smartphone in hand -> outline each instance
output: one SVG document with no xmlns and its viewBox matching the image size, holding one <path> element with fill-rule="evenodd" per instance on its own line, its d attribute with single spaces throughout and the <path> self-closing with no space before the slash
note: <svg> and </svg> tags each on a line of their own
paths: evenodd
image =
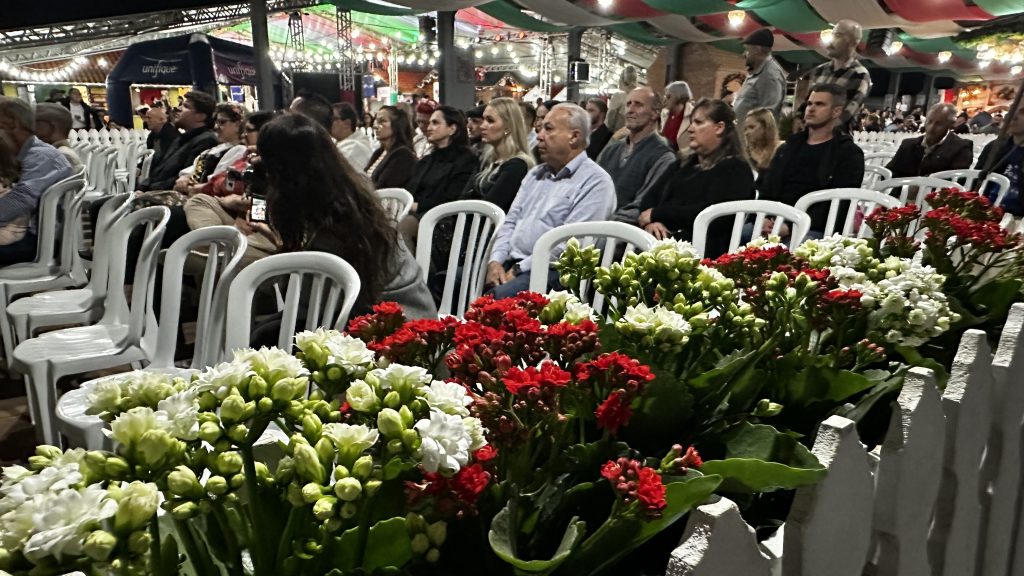
<svg viewBox="0 0 1024 576">
<path fill-rule="evenodd" d="M 258 196 L 253 196 L 251 199 L 251 205 L 249 213 L 249 221 L 256 223 L 267 223 L 267 208 L 266 199 Z"/>
</svg>

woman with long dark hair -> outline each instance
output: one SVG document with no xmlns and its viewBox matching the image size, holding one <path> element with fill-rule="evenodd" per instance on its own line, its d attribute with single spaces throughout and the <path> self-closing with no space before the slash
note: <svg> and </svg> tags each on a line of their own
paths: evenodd
<svg viewBox="0 0 1024 576">
<path fill-rule="evenodd" d="M 394 106 L 383 106 L 377 114 L 374 123 L 377 140 L 381 144 L 373 153 L 366 168 L 366 173 L 370 175 L 373 184 L 376 189 L 391 188 L 406 188 L 415 170 L 417 158 L 413 148 L 413 123 L 409 114 L 401 108 Z"/>
<path fill-rule="evenodd" d="M 338 255 L 352 265 L 363 283 L 352 315 L 363 313 L 378 301 L 394 301 L 402 305 L 407 318 L 436 317 L 437 311 L 412 255 L 400 240 L 393 224 L 373 192 L 338 151 L 326 129 L 306 117 L 295 114 L 286 114 L 265 125 L 260 131 L 257 147 L 267 186 L 267 212 L 272 232 L 264 226 L 254 225 L 258 230 L 272 235 L 275 231 L 282 251 L 322 251 Z"/>
<path fill-rule="evenodd" d="M 694 106 L 689 129 L 689 147 L 694 153 L 668 170 L 642 204 L 638 224 L 658 239 L 672 237 L 688 241 L 692 239 L 694 218 L 704 209 L 716 203 L 754 198 L 754 186 L 753 175 L 744 153 L 735 123 L 735 114 L 724 101 L 703 99 Z M 727 250 L 731 223 L 722 218 L 711 225 L 708 235 L 707 256 L 716 257 Z"/>
<path fill-rule="evenodd" d="M 440 106 L 431 113 L 426 129 L 426 137 L 433 151 L 420 159 L 407 188 L 414 198 L 412 210 L 402 221 L 399 227 L 410 250 L 414 250 L 419 219 L 429 210 L 439 205 L 458 199 L 466 185 L 477 169 L 477 159 L 469 147 L 468 132 L 465 115 L 459 110 L 449 106 Z"/>
</svg>

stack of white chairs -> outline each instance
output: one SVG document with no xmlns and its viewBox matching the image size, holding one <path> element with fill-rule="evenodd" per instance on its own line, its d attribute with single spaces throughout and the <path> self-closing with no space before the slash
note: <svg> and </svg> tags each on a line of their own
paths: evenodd
<svg viewBox="0 0 1024 576">
<path fill-rule="evenodd" d="M 220 360 L 223 337 L 227 288 L 238 272 L 238 266 L 247 244 L 245 237 L 236 228 L 228 226 L 215 226 L 192 231 L 176 241 L 166 252 L 163 264 L 160 316 L 155 349 L 144 371 L 186 377 Z M 104 423 L 96 416 L 86 414 L 89 393 L 100 381 L 121 378 L 123 373 L 84 382 L 80 387 L 61 396 L 56 406 L 57 430 L 73 445 L 94 449 L 108 447 L 103 433 Z M 193 357 L 189 368 L 177 368 L 174 362 L 178 337 L 182 288 L 186 261 L 197 249 L 207 256 L 198 297 L 198 319 Z"/>
</svg>

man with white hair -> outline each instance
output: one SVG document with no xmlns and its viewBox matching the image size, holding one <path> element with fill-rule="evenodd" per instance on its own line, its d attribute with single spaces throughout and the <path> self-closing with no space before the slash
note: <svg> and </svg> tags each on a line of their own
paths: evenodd
<svg viewBox="0 0 1024 576">
<path fill-rule="evenodd" d="M 809 86 L 824 84 L 833 84 L 841 86 L 846 92 L 846 106 L 839 125 L 845 126 L 855 117 L 869 93 L 872 85 L 869 71 L 856 59 L 856 49 L 862 37 L 862 25 L 852 20 L 845 19 L 838 21 L 833 29 L 832 40 L 825 49 L 830 60 L 811 70 Z"/>
<path fill-rule="evenodd" d="M 16 98 L 0 96 L 0 131 L 6 134 L 14 145 L 21 170 L 19 179 L 6 194 L 0 197 L 0 227 L 3 231 L 3 243 L 0 247 L 0 266 L 29 261 L 35 259 L 37 244 L 37 215 L 40 199 L 45 190 L 59 181 L 71 175 L 73 169 L 67 159 L 54 147 L 42 141 L 35 135 L 36 121 L 33 109 L 27 102 Z"/>
<path fill-rule="evenodd" d="M 969 168 L 973 159 L 973 145 L 971 141 L 957 136 L 951 131 L 956 121 L 957 111 L 953 105 L 946 103 L 938 103 L 931 108 L 926 117 L 925 134 L 919 137 L 904 139 L 892 159 L 886 167 L 891 170 L 894 177 L 926 176 L 939 171 Z"/>
<path fill-rule="evenodd" d="M 82 162 L 77 153 L 70 145 L 68 139 L 72 124 L 72 117 L 70 111 L 56 103 L 41 103 L 36 106 L 35 112 L 36 124 L 36 136 L 44 142 L 54 147 L 64 155 L 74 169 L 82 166 Z"/>
<path fill-rule="evenodd" d="M 553 107 L 543 119 L 537 145 L 542 162 L 526 175 L 504 222 L 498 231 L 488 266 L 486 283 L 492 288 L 490 292 L 497 299 L 511 297 L 529 288 L 533 246 L 541 235 L 551 229 L 568 223 L 607 220 L 616 205 L 616 191 L 611 177 L 586 155 L 590 132 L 590 119 L 587 111 L 573 103 L 562 103 Z M 551 271 L 547 283 L 549 288 L 557 285 L 558 275 Z M 557 258 L 565 246 L 560 244 L 552 253 L 551 258 Z"/>
</svg>

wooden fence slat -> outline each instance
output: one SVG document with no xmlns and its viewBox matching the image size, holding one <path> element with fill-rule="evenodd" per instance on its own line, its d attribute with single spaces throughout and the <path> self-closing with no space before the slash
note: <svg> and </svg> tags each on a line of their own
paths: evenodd
<svg viewBox="0 0 1024 576">
<path fill-rule="evenodd" d="M 947 576 L 972 576 L 980 562 L 978 555 L 979 543 L 983 539 L 980 476 L 980 469 L 991 425 L 992 357 L 985 332 L 971 329 L 964 334 L 955 358 L 950 378 L 942 398 L 947 422 L 942 480 L 929 543 L 929 556 L 936 571 Z"/>
<path fill-rule="evenodd" d="M 993 362 L 993 425 L 986 458 L 992 458 L 994 469 L 991 477 L 988 526 L 982 575 L 1007 576 L 1024 573 L 1024 533 L 1018 525 L 1021 507 L 1022 480 L 1021 457 L 1024 447 L 1021 422 L 1024 417 L 1024 304 L 1015 304 L 1008 315 Z"/>
<path fill-rule="evenodd" d="M 941 400 L 931 370 L 915 367 L 906 376 L 888 432 L 881 448 L 879 465 L 876 476 L 874 520 L 876 546 L 876 576 L 932 576 L 927 554 L 927 542 L 941 477 L 946 423 Z"/>
<path fill-rule="evenodd" d="M 690 514 L 682 543 L 672 552 L 666 576 L 720 576 L 731 575 L 756 576 L 770 576 L 768 560 L 759 551 L 754 530 L 743 520 L 735 503 L 725 497 L 717 502 L 700 506 Z"/>
<path fill-rule="evenodd" d="M 784 539 L 783 576 L 861 576 L 870 546 L 872 513 L 873 481 L 869 467 L 867 454 L 857 435 L 855 422 L 833 414 L 822 424 L 812 451 L 820 462 L 829 470 L 828 475 L 817 485 L 797 490 L 787 523 Z"/>
</svg>

